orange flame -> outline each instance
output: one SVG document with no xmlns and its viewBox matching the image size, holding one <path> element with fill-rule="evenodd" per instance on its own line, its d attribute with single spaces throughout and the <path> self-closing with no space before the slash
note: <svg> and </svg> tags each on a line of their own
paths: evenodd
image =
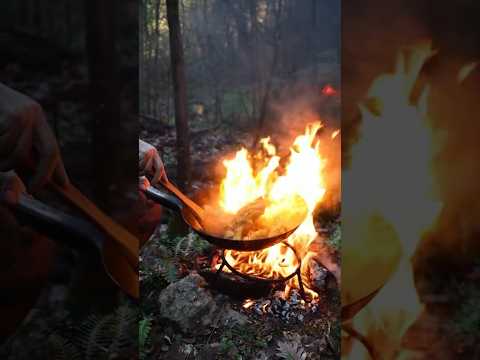
<svg viewBox="0 0 480 360">
<path fill-rule="evenodd" d="M 308 247 L 317 235 L 314 225 L 313 216 L 314 209 L 322 200 L 326 191 L 324 182 L 323 171 L 326 161 L 320 153 L 320 141 L 316 140 L 316 135 L 322 124 L 318 121 L 307 126 L 304 134 L 297 136 L 290 148 L 290 152 L 283 173 L 280 167 L 280 158 L 274 145 L 270 143 L 270 138 L 265 138 L 260 141 L 265 154 L 260 151 L 253 156 L 244 148 L 238 151 L 233 159 L 222 161 L 227 173 L 221 184 L 219 205 L 226 213 L 235 214 L 238 210 L 259 198 L 268 200 L 267 205 L 262 215 L 263 221 L 273 227 L 280 225 L 274 222 L 280 214 L 284 218 L 291 214 L 299 211 L 298 196 L 302 198 L 308 207 L 308 216 L 295 232 L 288 240 L 289 244 L 293 246 L 300 258 L 308 260 Z M 243 273 L 270 278 L 280 276 L 284 277 L 294 272 L 298 265 L 295 255 L 289 248 L 281 243 L 270 248 L 256 252 L 246 252 L 226 251 L 225 255 L 228 262 Z M 308 261 L 302 261 L 302 274 L 308 290 Z M 263 166 L 255 173 L 251 161 L 252 157 L 263 162 Z M 287 289 L 300 286 L 294 277 L 289 283 Z M 309 291 L 310 295 L 315 296 L 314 291 Z"/>
</svg>

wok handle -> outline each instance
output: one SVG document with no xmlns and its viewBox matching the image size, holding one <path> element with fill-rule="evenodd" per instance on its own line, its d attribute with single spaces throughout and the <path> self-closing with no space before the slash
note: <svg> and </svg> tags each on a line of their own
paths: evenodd
<svg viewBox="0 0 480 360">
<path fill-rule="evenodd" d="M 84 247 L 87 243 L 101 249 L 103 245 L 104 236 L 93 224 L 78 218 L 69 215 L 63 212 L 53 208 L 27 195 L 20 195 L 18 203 L 13 208 L 21 220 L 26 220 L 31 224 L 33 228 L 54 238 L 61 241 L 65 241 L 76 247 Z"/>
<path fill-rule="evenodd" d="M 94 204 L 76 188 L 71 184 L 65 187 L 61 187 L 55 184 L 51 183 L 51 187 L 58 193 L 62 195 L 66 199 L 73 205 L 79 209 L 92 221 L 114 241 L 118 249 L 127 260 L 130 266 L 134 269 L 138 269 L 139 259 L 139 240 L 129 232 L 125 228 L 114 221 Z"/>
<path fill-rule="evenodd" d="M 151 200 L 158 203 L 163 206 L 177 212 L 181 212 L 183 206 L 181 202 L 177 198 L 162 191 L 152 186 L 149 185 L 145 187 L 140 187 L 147 197 Z"/>
<path fill-rule="evenodd" d="M 102 238 L 108 237 L 112 239 L 120 253 L 127 259 L 129 265 L 134 269 L 138 269 L 139 258 L 138 253 L 139 240 L 120 225 L 114 221 L 85 196 L 75 187 L 70 183 L 64 186 L 60 186 L 50 181 L 49 187 L 82 212 L 92 223 L 96 225 L 95 229 L 103 233 Z M 34 167 L 30 165 L 30 170 Z"/>
<path fill-rule="evenodd" d="M 164 179 L 159 182 L 164 186 L 164 187 L 172 193 L 181 201 L 183 205 L 187 207 L 195 214 L 196 218 L 198 218 L 200 222 L 204 215 L 204 210 L 198 205 L 184 194 L 173 184 L 168 180 Z"/>
</svg>

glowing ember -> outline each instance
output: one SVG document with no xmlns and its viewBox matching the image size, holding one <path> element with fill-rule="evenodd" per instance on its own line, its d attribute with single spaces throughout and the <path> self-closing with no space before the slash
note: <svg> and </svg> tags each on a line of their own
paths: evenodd
<svg viewBox="0 0 480 360">
<path fill-rule="evenodd" d="M 242 307 L 246 309 L 250 308 L 255 302 L 254 300 L 248 299 L 243 303 Z"/>
<path fill-rule="evenodd" d="M 279 216 L 286 220 L 293 214 L 298 212 L 299 203 L 296 199 L 300 196 L 304 200 L 301 205 L 308 207 L 308 214 L 305 220 L 288 240 L 302 260 L 302 278 L 307 286 L 307 291 L 313 296 L 317 295 L 312 291 L 308 291 L 308 272 L 309 246 L 317 235 L 314 227 L 313 216 L 314 209 L 322 200 L 326 191 L 324 182 L 323 171 L 326 161 L 320 153 L 320 142 L 316 137 L 318 130 L 323 126 L 319 121 L 307 126 L 304 134 L 297 136 L 294 140 L 284 166 L 280 165 L 281 160 L 274 145 L 270 143 L 270 138 L 265 138 L 260 141 L 262 148 L 257 154 L 251 154 L 245 149 L 239 150 L 233 159 L 225 160 L 226 175 L 221 184 L 219 204 L 223 211 L 229 214 L 234 214 L 247 205 L 253 203 L 260 198 L 266 200 L 266 205 L 262 216 L 263 222 L 273 229 L 278 225 Z M 282 243 L 264 250 L 256 252 L 246 252 L 226 251 L 225 255 L 228 262 L 243 273 L 268 278 L 284 277 L 294 272 L 298 266 L 298 262 L 293 251 Z M 298 288 L 298 280 L 294 277 L 287 286 L 286 293 L 291 288 Z"/>
<path fill-rule="evenodd" d="M 326 95 L 327 96 L 332 96 L 337 94 L 337 91 L 329 84 L 327 84 L 322 90 L 322 94 Z"/>
<path fill-rule="evenodd" d="M 427 89 L 423 92 L 417 105 L 410 102 L 410 96 L 423 64 L 434 53 L 428 43 L 415 49 L 410 58 L 399 56 L 395 73 L 379 77 L 373 84 L 368 95 L 373 101 L 369 106 L 361 105 L 362 121 L 361 138 L 352 151 L 352 167 L 343 173 L 344 195 L 353 206 L 343 209 L 342 292 L 342 303 L 349 303 L 367 295 L 386 282 L 388 283 L 373 300 L 353 321 L 354 326 L 376 349 L 383 359 L 398 359 L 405 355 L 401 340 L 405 332 L 418 315 L 421 309 L 414 285 L 410 259 L 424 231 L 430 227 L 437 216 L 441 204 L 434 200 L 430 190 L 434 187 L 430 167 L 434 152 L 432 132 L 427 121 Z M 342 354 L 348 359 L 369 358 L 361 344 L 357 342 L 349 353 Z M 351 184 L 362 184 L 361 193 Z M 354 187 L 356 193 L 350 194 L 345 192 Z M 402 181 L 403 189 L 398 189 L 398 180 Z"/>
</svg>

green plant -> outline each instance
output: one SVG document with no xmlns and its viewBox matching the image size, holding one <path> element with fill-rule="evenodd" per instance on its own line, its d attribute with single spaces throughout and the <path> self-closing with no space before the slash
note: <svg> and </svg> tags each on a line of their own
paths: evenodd
<svg viewBox="0 0 480 360">
<path fill-rule="evenodd" d="M 121 359 L 123 355 L 129 356 L 137 352 L 137 346 L 135 334 L 138 318 L 136 310 L 126 305 L 118 307 L 115 312 L 104 315 L 93 314 L 79 324 L 74 324 L 72 332 L 69 336 L 63 334 L 59 331 L 51 335 L 48 340 L 51 359 L 62 360 L 74 360 L 78 359 L 93 360 L 109 359 L 114 353 Z"/>
<path fill-rule="evenodd" d="M 294 341 L 279 341 L 277 345 L 277 351 L 276 356 L 281 359 L 290 360 L 305 360 L 309 354 L 304 350 L 303 346 L 300 342 Z"/>
<path fill-rule="evenodd" d="M 235 343 L 231 339 L 224 337 L 223 336 L 220 342 L 220 352 L 224 354 L 229 352 L 229 351 L 235 347 Z"/>
<path fill-rule="evenodd" d="M 135 326 L 137 321 L 137 312 L 126 306 L 121 306 L 115 313 L 101 316 L 97 315 L 93 315 L 86 319 L 78 328 L 78 340 L 81 348 L 85 349 L 85 360 L 91 360 L 104 358 L 106 354 L 120 354 L 125 350 L 131 350 L 134 345 L 132 341 L 132 330 Z"/>
<path fill-rule="evenodd" d="M 194 233 L 190 233 L 185 237 L 177 238 L 177 242 L 175 248 L 175 256 L 184 258 L 188 258 L 193 255 L 200 254 L 211 246 L 208 242 L 204 240 Z"/>
<path fill-rule="evenodd" d="M 224 328 L 220 341 L 220 352 L 223 354 L 234 352 L 243 359 L 247 358 L 251 358 L 261 350 L 268 347 L 264 334 L 261 334 L 261 330 L 257 327 L 248 324 L 246 325 L 235 325 L 229 328 Z"/>
<path fill-rule="evenodd" d="M 146 355 L 148 351 L 147 348 L 150 342 L 150 335 L 152 327 L 152 322 L 151 318 L 143 318 L 139 323 L 139 349 L 140 357 L 141 359 L 145 358 Z"/>
<path fill-rule="evenodd" d="M 48 337 L 47 341 L 49 353 L 49 358 L 53 360 L 81 360 L 83 355 L 81 350 L 74 345 L 70 340 L 66 339 L 59 335 L 54 333 Z"/>
<path fill-rule="evenodd" d="M 172 256 L 189 256 L 193 253 L 198 253 L 202 252 L 210 246 L 208 242 L 199 237 L 196 233 L 190 232 L 184 236 L 178 236 L 170 234 L 167 230 L 166 232 L 162 234 L 156 239 L 158 243 L 164 246 L 167 250 L 167 255 Z"/>
<path fill-rule="evenodd" d="M 158 266 L 153 270 L 141 265 L 142 288 L 146 289 L 155 287 L 161 290 L 169 284 L 178 280 L 179 276 L 178 271 L 179 267 L 179 263 L 189 263 L 198 255 L 202 253 L 211 246 L 208 242 L 202 239 L 197 235 L 192 232 L 187 235 L 173 238 L 167 234 L 163 234 L 158 238 L 158 242 L 166 248 L 166 253 L 158 259 Z"/>
</svg>

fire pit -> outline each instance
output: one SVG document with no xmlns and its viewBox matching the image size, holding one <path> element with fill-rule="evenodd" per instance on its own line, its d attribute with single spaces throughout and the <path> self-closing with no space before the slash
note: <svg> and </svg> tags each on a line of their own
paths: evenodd
<svg viewBox="0 0 480 360">
<path fill-rule="evenodd" d="M 298 265 L 293 272 L 285 276 L 279 275 L 279 278 L 267 278 L 246 274 L 239 271 L 232 266 L 228 261 L 225 256 L 225 249 L 221 249 L 221 261 L 220 265 L 216 271 L 215 277 L 213 279 L 213 286 L 217 282 L 222 271 L 225 267 L 233 273 L 238 276 L 248 281 L 264 283 L 273 287 L 275 285 L 281 283 L 285 283 L 291 279 L 296 276 L 297 278 L 298 284 L 302 298 L 306 301 L 308 301 L 304 288 L 301 273 L 302 263 L 301 259 L 298 255 L 293 246 L 285 241 L 280 244 L 288 248 L 288 251 L 291 251 L 297 260 L 298 261 Z"/>
<path fill-rule="evenodd" d="M 320 151 L 320 141 L 335 141 L 338 131 L 337 129 L 320 140 L 320 129 L 324 126 L 318 121 L 307 125 L 304 133 L 296 137 L 289 147 L 288 156 L 277 155 L 277 149 L 270 141 L 270 137 L 260 140 L 260 149 L 251 153 L 244 148 L 236 152 L 235 157 L 222 161 L 226 172 L 215 197 L 208 199 L 201 210 L 203 219 L 216 222 L 214 227 L 221 230 L 213 235 L 186 210 L 189 206 L 182 200 L 152 187 L 148 187 L 143 189 L 149 197 L 181 213 L 184 220 L 197 234 L 217 247 L 218 255 L 211 263 L 210 270 L 202 272 L 213 286 L 219 287 L 228 279 L 234 283 L 233 276 L 256 288 L 271 289 L 282 286 L 286 297 L 291 289 L 297 290 L 304 301 L 318 298 L 318 293 L 313 290 L 309 283 L 309 260 L 316 254 L 310 250 L 310 245 L 319 236 L 314 224 L 314 211 L 323 200 L 326 192 L 326 184 L 324 170 L 326 160 Z"/>
</svg>

